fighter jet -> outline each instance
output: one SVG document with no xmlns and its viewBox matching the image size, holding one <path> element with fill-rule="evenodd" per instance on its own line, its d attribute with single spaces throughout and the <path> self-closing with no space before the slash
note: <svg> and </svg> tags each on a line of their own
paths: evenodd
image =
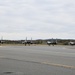
<svg viewBox="0 0 75 75">
<path fill-rule="evenodd" d="M 30 46 L 32 43 L 33 45 L 32 38 L 30 39 L 32 40 L 27 40 L 27 36 L 26 39 L 26 40 L 21 43 L 26 45 L 25 46 L 28 44 Z"/>
<path fill-rule="evenodd" d="M 1 37 L 0 44 L 3 44 L 5 41 L 4 42 L 3 37 Z"/>
<path fill-rule="evenodd" d="M 49 46 L 52 45 L 53 45 L 53 46 L 57 44 L 57 40 L 51 39 L 52 40 L 48 40 L 47 43 Z"/>
<path fill-rule="evenodd" d="M 73 46 L 74 44 L 75 46 L 75 42 L 69 42 L 68 44 Z"/>
</svg>

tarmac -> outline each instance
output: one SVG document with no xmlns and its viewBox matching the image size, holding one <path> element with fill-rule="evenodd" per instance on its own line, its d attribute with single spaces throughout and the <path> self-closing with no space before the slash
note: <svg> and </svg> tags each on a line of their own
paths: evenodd
<svg viewBox="0 0 75 75">
<path fill-rule="evenodd" d="M 0 49 L 0 75 L 62 75 L 60 74 L 65 75 L 75 75 L 75 48 L 74 50 L 75 46 L 46 46 L 48 45 L 35 46 L 31 45 L 33 46 L 1 46 Z"/>
</svg>

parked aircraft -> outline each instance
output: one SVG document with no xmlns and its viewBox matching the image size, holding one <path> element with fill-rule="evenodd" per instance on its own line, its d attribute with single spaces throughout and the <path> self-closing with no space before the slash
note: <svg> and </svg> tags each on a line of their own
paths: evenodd
<svg viewBox="0 0 75 75">
<path fill-rule="evenodd" d="M 49 46 L 52 45 L 53 45 L 53 46 L 57 44 L 57 40 L 51 39 L 52 40 L 47 41 L 47 43 Z"/>
<path fill-rule="evenodd" d="M 28 44 L 30 46 L 32 43 L 33 45 L 32 38 L 30 39 L 32 40 L 27 40 L 27 36 L 26 39 L 26 40 L 21 43 L 26 45 L 25 46 Z"/>
<path fill-rule="evenodd" d="M 3 37 L 1 37 L 0 44 L 3 44 L 5 41 L 4 42 Z"/>
<path fill-rule="evenodd" d="M 0 39 L 0 43 L 2 44 L 6 41 L 1 40 Z"/>
<path fill-rule="evenodd" d="M 75 42 L 69 42 L 68 44 L 73 46 L 74 44 L 75 46 Z"/>
</svg>

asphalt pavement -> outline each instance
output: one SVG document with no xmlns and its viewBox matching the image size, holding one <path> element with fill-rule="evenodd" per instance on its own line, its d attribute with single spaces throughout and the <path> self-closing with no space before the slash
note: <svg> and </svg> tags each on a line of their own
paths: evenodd
<svg viewBox="0 0 75 75">
<path fill-rule="evenodd" d="M 0 75 L 75 75 L 75 50 L 73 45 L 73 47 L 69 46 L 1 46 L 0 49 Z"/>
</svg>

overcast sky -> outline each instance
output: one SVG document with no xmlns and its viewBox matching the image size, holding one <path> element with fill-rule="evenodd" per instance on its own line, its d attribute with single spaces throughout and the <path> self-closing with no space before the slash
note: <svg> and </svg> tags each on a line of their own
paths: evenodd
<svg viewBox="0 0 75 75">
<path fill-rule="evenodd" d="M 29 40 L 30 38 L 31 40 L 31 36 L 33 39 L 40 39 L 57 38 L 74 39 L 75 39 L 75 0 L 0 0 L 0 37 L 4 36 L 2 37 L 5 39 L 25 39 L 27 36 Z"/>
</svg>

